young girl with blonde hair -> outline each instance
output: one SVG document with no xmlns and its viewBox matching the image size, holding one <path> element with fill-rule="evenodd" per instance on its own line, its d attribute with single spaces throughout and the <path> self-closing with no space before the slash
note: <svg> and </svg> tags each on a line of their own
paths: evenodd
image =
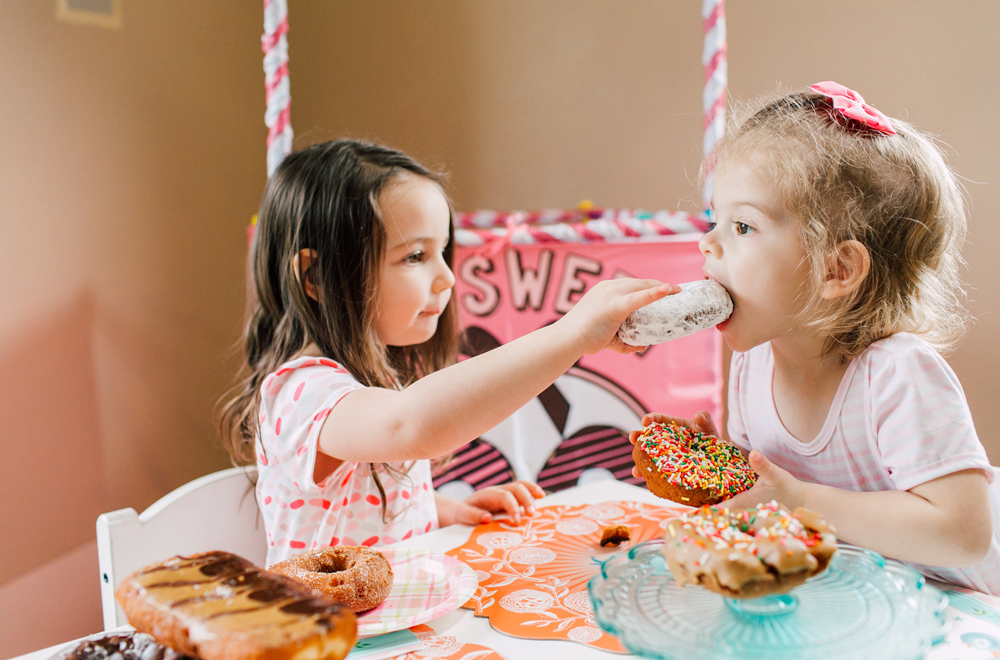
<svg viewBox="0 0 1000 660">
<path fill-rule="evenodd" d="M 840 539 L 912 563 L 927 575 L 992 594 L 1000 594 L 1000 523 L 996 498 L 988 487 L 993 475 L 958 379 L 940 354 L 960 339 L 966 321 L 960 277 L 960 248 L 966 233 L 966 206 L 956 177 L 931 139 L 904 122 L 886 117 L 849 88 L 830 82 L 761 103 L 730 130 L 714 152 L 713 228 L 701 238 L 705 275 L 728 288 L 735 311 L 718 329 L 734 352 L 729 373 L 728 438 L 745 452 L 759 477 L 755 486 L 722 505 L 740 509 L 775 499 L 790 507 L 802 506 L 824 515 L 837 529 Z M 642 423 L 673 420 L 706 433 L 717 431 L 704 411 L 690 421 L 649 414 Z"/>
<path fill-rule="evenodd" d="M 454 365 L 457 314 L 451 299 L 454 244 L 451 211 L 438 176 L 398 151 L 363 142 L 342 140 L 315 145 L 288 155 L 266 185 L 251 248 L 250 273 L 255 296 L 245 334 L 246 374 L 222 413 L 222 435 L 236 463 L 257 465 L 256 493 L 268 540 L 267 566 L 300 552 L 335 545 L 384 545 L 457 522 L 475 524 L 490 520 L 492 512 L 506 511 L 515 523 L 543 493 L 538 486 L 524 481 L 479 491 L 460 502 L 433 493 L 429 459 L 437 458 L 480 436 L 536 396 L 584 355 L 607 348 L 633 353 L 615 337 L 620 324 L 630 312 L 679 289 L 650 280 L 623 279 L 597 283 L 557 322 L 475 358 Z"/>
</svg>

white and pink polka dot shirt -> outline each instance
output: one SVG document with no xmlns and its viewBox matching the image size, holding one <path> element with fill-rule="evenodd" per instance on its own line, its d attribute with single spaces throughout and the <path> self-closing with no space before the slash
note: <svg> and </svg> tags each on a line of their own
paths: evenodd
<svg viewBox="0 0 1000 660">
<path fill-rule="evenodd" d="M 314 474 L 320 429 L 334 406 L 348 393 L 363 386 L 342 366 L 328 358 L 302 357 L 286 363 L 267 377 L 261 387 L 260 432 L 256 444 L 258 477 L 256 495 L 269 543 L 266 565 L 271 565 L 298 553 L 334 545 L 386 545 L 438 528 L 438 521 L 429 461 L 423 460 L 390 466 L 403 473 L 380 470 L 378 475 L 386 494 L 386 513 L 383 520 L 381 498 L 368 464 L 346 461 L 319 483 L 315 483 Z"/>
</svg>

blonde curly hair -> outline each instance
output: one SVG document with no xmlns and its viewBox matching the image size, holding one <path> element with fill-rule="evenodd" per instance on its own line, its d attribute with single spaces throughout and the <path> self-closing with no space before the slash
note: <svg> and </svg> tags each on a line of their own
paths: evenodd
<svg viewBox="0 0 1000 660">
<path fill-rule="evenodd" d="M 849 361 L 877 340 L 905 331 L 919 335 L 941 353 L 952 350 L 964 334 L 968 318 L 960 270 L 964 263 L 960 251 L 967 229 L 967 208 L 963 189 L 932 137 L 897 119 L 891 119 L 896 135 L 879 132 L 834 110 L 830 98 L 809 91 L 761 99 L 738 112 L 702 169 L 703 186 L 710 164 L 736 161 L 761 173 L 773 185 L 786 211 L 800 223 L 800 233 L 811 274 L 804 293 L 815 293 L 828 274 L 829 260 L 841 242 L 855 239 L 867 248 L 871 261 L 870 273 L 852 294 L 832 300 L 808 294 L 799 320 L 828 336 L 825 352 Z"/>
</svg>

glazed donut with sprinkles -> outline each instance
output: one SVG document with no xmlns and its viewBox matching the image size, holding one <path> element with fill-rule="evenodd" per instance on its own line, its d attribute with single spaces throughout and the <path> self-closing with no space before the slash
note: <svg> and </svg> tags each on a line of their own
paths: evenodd
<svg viewBox="0 0 1000 660">
<path fill-rule="evenodd" d="M 835 531 L 819 514 L 800 508 L 791 513 L 775 501 L 745 510 L 734 510 L 706 505 L 694 512 L 685 513 L 669 522 L 662 554 L 678 585 L 695 584 L 725 596 L 737 598 L 752 598 L 764 595 L 785 593 L 826 569 L 837 547 Z"/>
<path fill-rule="evenodd" d="M 713 435 L 707 435 L 673 423 L 664 424 L 654 423 L 647 426 L 636 441 L 633 451 L 633 459 L 649 490 L 657 496 L 690 506 L 717 504 L 750 488 L 756 480 L 755 474 L 737 447 Z"/>
</svg>

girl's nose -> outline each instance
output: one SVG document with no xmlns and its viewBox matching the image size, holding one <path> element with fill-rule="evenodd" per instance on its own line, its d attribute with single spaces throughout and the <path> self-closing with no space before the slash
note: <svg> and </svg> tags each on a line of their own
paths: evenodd
<svg viewBox="0 0 1000 660">
<path fill-rule="evenodd" d="M 454 287 L 456 280 L 452 271 L 448 266 L 446 262 L 442 258 L 438 271 L 435 275 L 433 286 L 434 293 L 438 293 Z"/>
<path fill-rule="evenodd" d="M 711 256 L 715 258 L 721 257 L 722 249 L 716 237 L 716 228 L 713 227 L 710 231 L 706 232 L 699 240 L 699 248 L 705 257 Z"/>
</svg>

